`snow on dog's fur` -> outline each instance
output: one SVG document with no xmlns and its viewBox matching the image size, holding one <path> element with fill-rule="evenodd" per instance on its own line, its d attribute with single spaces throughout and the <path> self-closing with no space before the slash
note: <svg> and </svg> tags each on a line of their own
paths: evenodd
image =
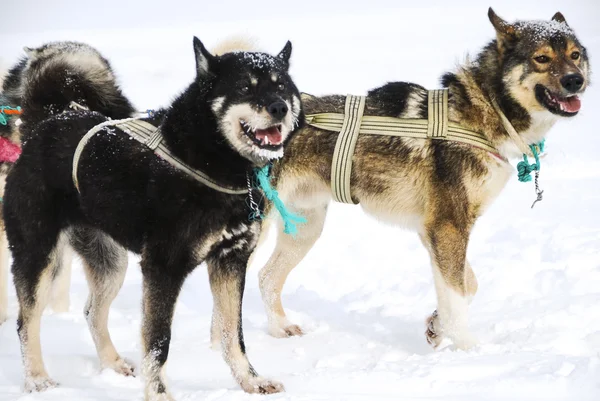
<svg viewBox="0 0 600 401">
<path fill-rule="evenodd" d="M 249 220 L 247 177 L 254 169 L 281 155 L 283 147 L 304 121 L 300 103 L 293 109 L 300 95 L 288 73 L 291 46 L 289 42 L 277 56 L 256 52 L 228 52 L 218 56 L 210 54 L 198 39 L 193 38 L 197 73 L 193 82 L 170 105 L 146 120 L 161 129 L 165 146 L 188 166 L 201 171 L 222 186 L 240 188 L 244 193 L 234 195 L 209 188 L 179 171 L 117 127 L 105 127 L 89 140 L 80 157 L 77 171 L 79 192 L 71 178 L 73 156 L 80 139 L 93 127 L 109 120 L 103 114 L 89 111 L 68 112 L 45 120 L 34 128 L 19 160 L 7 180 L 5 206 L 6 230 L 14 257 L 13 271 L 20 306 L 18 328 L 24 361 L 26 389 L 39 391 L 56 385 L 45 370 L 39 344 L 42 303 L 48 292 L 48 284 L 57 268 L 56 254 L 68 242 L 82 258 L 91 293 L 85 312 L 102 365 L 127 376 L 135 373 L 133 366 L 118 354 L 111 340 L 107 326 L 108 309 L 123 283 L 128 250 L 140 254 L 143 279 L 142 370 L 144 374 L 146 400 L 171 400 L 164 375 L 171 335 L 171 323 L 177 298 L 186 276 L 197 266 L 206 261 L 214 303 L 213 332 L 219 336 L 225 359 L 240 386 L 249 393 L 272 393 L 284 390 L 280 383 L 259 376 L 246 357 L 241 324 L 241 310 L 247 262 L 257 243 L 259 223 Z M 261 193 L 253 188 L 252 197 L 260 203 Z"/>
</svg>

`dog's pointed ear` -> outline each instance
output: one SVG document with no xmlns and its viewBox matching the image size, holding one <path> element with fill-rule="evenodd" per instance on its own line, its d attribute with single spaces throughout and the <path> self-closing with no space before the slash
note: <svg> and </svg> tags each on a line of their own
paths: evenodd
<svg viewBox="0 0 600 401">
<path fill-rule="evenodd" d="M 213 74 L 212 67 L 213 66 L 215 57 L 211 55 L 200 40 L 195 36 L 194 37 L 193 41 L 196 63 L 197 77 L 204 77 L 209 76 Z"/>
<path fill-rule="evenodd" d="M 553 21 L 556 21 L 560 23 L 563 23 L 568 26 L 568 25 L 564 16 L 561 12 L 556 12 L 552 18 Z"/>
<path fill-rule="evenodd" d="M 488 12 L 488 16 L 490 20 L 496 31 L 498 48 L 501 53 L 502 54 L 507 45 L 513 42 L 518 38 L 517 33 L 515 26 L 507 22 L 498 16 L 490 6 Z"/>
<path fill-rule="evenodd" d="M 513 36 L 516 37 L 516 31 L 515 27 L 504 20 L 497 15 L 491 7 L 490 7 L 488 11 L 488 16 L 498 35 L 501 35 L 507 37 Z"/>
<path fill-rule="evenodd" d="M 290 41 L 288 40 L 284 47 L 277 56 L 277 57 L 281 59 L 287 64 L 289 64 L 289 60 L 291 56 L 292 49 L 292 45 Z"/>
</svg>

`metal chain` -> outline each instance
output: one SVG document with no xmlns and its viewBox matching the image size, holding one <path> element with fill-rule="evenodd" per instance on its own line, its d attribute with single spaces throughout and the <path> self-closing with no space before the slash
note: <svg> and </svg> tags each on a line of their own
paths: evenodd
<svg viewBox="0 0 600 401">
<path fill-rule="evenodd" d="M 534 207 L 537 202 L 542 201 L 543 197 L 543 190 L 540 190 L 539 185 L 538 178 L 539 180 L 539 170 L 535 170 L 535 180 L 534 178 L 535 186 L 535 190 L 537 197 L 535 201 L 533 203 L 531 207 L 532 208 Z"/>
<path fill-rule="evenodd" d="M 251 180 L 250 175 L 249 173 L 246 173 L 248 193 L 248 205 L 251 211 L 249 215 L 249 220 L 252 221 L 257 220 L 261 218 L 261 212 L 258 204 L 254 201 L 252 191 L 253 188 Z"/>
</svg>

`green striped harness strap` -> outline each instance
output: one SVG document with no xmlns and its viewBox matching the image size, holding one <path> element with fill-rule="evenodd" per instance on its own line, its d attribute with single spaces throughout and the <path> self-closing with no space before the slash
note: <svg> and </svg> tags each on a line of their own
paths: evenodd
<svg viewBox="0 0 600 401">
<path fill-rule="evenodd" d="M 78 177 L 78 166 L 80 158 L 85 147 L 91 138 L 106 127 L 116 127 L 122 130 L 132 137 L 152 150 L 158 156 L 165 160 L 174 167 L 192 178 L 213 189 L 225 193 L 235 195 L 248 194 L 248 188 L 231 188 L 227 186 L 223 186 L 203 172 L 192 168 L 185 163 L 173 154 L 164 143 L 163 136 L 160 129 L 151 124 L 137 118 L 128 118 L 120 120 L 110 120 L 94 126 L 80 141 L 76 149 L 73 160 L 72 171 L 72 180 L 78 192 L 80 193 Z"/>
<path fill-rule="evenodd" d="M 448 89 L 428 90 L 428 119 L 405 119 L 382 116 L 363 116 L 365 106 L 366 96 L 347 95 L 344 114 L 334 113 L 322 113 L 305 116 L 307 124 L 314 127 L 339 133 L 332 160 L 331 186 L 334 200 L 342 203 L 357 204 L 351 196 L 350 183 L 352 164 L 352 159 L 359 134 L 393 136 L 421 139 L 446 140 L 468 144 L 498 155 L 497 150 L 484 134 L 463 128 L 457 124 L 448 121 Z"/>
</svg>

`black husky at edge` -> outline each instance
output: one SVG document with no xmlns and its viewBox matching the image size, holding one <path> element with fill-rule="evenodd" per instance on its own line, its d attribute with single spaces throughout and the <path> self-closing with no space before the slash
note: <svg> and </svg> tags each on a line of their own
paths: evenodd
<svg viewBox="0 0 600 401">
<path fill-rule="evenodd" d="M 259 223 L 248 221 L 247 195 L 230 195 L 208 188 L 175 169 L 121 130 L 113 127 L 105 128 L 91 139 L 83 151 L 78 168 L 79 194 L 71 178 L 74 151 L 83 135 L 96 125 L 108 120 L 102 114 L 86 111 L 65 113 L 45 120 L 35 128 L 7 181 L 4 209 L 7 233 L 14 260 L 12 268 L 20 306 L 18 325 L 25 369 L 25 389 L 38 391 L 57 385 L 46 373 L 40 350 L 39 326 L 42 309 L 64 243 L 69 242 L 82 258 L 91 293 L 85 313 L 102 364 L 124 374 L 133 374 L 133 367 L 115 351 L 107 329 L 108 308 L 122 284 L 127 264 L 126 248 L 140 255 L 143 278 L 143 368 L 147 401 L 172 399 L 167 390 L 163 366 L 167 360 L 174 307 L 184 279 L 199 263 L 207 262 L 214 303 L 213 325 L 220 330 L 223 355 L 238 383 L 247 392 L 270 393 L 284 390 L 281 384 L 258 376 L 246 357 L 241 324 L 241 308 L 247 262 L 256 245 Z M 197 78 L 172 104 L 147 121 L 160 126 L 167 145 L 173 153 L 190 166 L 202 171 L 225 187 L 246 187 L 246 173 L 266 163 L 279 142 L 281 147 L 304 122 L 299 93 L 288 73 L 291 43 L 275 57 L 263 53 L 235 52 L 213 57 L 195 37 Z M 231 118 L 240 114 L 238 124 L 233 124 Z"/>
</svg>

